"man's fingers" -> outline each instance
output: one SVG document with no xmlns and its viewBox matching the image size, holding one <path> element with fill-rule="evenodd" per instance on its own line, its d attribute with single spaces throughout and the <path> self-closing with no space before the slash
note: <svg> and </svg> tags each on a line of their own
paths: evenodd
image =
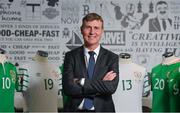
<svg viewBox="0 0 180 113">
<path fill-rule="evenodd" d="M 116 77 L 116 73 L 112 72 L 108 72 L 103 79 L 104 81 L 107 80 L 111 81 L 112 80 Z"/>
<path fill-rule="evenodd" d="M 73 79 L 75 84 L 76 82 L 77 84 L 78 79 L 76 78 Z"/>
<path fill-rule="evenodd" d="M 111 75 L 110 76 L 109 80 L 115 80 L 113 79 L 117 76 L 116 73 L 114 73 Z"/>
<path fill-rule="evenodd" d="M 112 71 L 108 71 L 110 72 L 106 73 L 105 77 L 107 77 L 114 72 Z"/>
<path fill-rule="evenodd" d="M 113 73 L 113 71 L 109 71 L 107 74 L 107 75 Z"/>
<path fill-rule="evenodd" d="M 116 77 L 116 73 L 113 73 L 107 77 L 109 81 L 110 80 L 111 81 L 112 80 Z"/>
</svg>

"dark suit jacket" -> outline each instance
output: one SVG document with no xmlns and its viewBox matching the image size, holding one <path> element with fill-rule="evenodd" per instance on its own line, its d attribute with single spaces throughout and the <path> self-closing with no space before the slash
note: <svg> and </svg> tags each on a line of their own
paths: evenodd
<svg viewBox="0 0 180 113">
<path fill-rule="evenodd" d="M 160 32 L 161 30 L 160 24 L 157 17 L 155 18 L 149 19 L 149 31 L 152 32 Z M 172 24 L 172 20 L 168 18 L 168 20 L 170 24 L 171 26 Z"/>
<path fill-rule="evenodd" d="M 118 85 L 119 78 L 118 55 L 115 54 L 107 50 L 102 47 L 100 47 L 100 51 L 96 62 L 93 77 L 91 80 L 87 78 L 87 71 L 84 56 L 84 49 L 82 45 L 81 47 L 66 53 L 64 63 L 64 70 L 62 82 L 63 84 L 63 89 L 66 95 L 70 96 L 70 100 L 68 101 L 64 107 L 64 111 L 77 111 L 78 107 L 82 101 L 84 97 L 89 97 L 93 99 L 94 99 L 94 105 L 96 112 L 115 112 L 114 105 L 112 98 L 112 94 L 115 92 Z M 117 73 L 117 77 L 112 81 L 104 81 L 102 80 L 106 73 L 110 71 L 111 69 Z M 85 83 L 83 87 L 73 82 L 74 77 L 75 78 L 79 78 L 77 79 L 86 78 Z"/>
</svg>

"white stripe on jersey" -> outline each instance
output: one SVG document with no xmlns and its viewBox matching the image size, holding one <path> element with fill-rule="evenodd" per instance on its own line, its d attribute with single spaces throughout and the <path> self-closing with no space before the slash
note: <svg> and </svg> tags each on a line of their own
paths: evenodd
<svg viewBox="0 0 180 113">
<path fill-rule="evenodd" d="M 150 92 L 150 83 L 149 76 L 146 72 L 146 76 L 145 74 L 144 79 L 143 92 L 143 96 L 148 96 Z"/>
</svg>

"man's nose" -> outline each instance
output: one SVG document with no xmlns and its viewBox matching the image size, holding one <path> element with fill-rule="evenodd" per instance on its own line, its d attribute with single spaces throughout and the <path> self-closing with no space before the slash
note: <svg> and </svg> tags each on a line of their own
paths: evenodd
<svg viewBox="0 0 180 113">
<path fill-rule="evenodd" d="M 90 30 L 90 34 L 94 34 L 95 30 L 96 29 L 92 28 Z"/>
</svg>

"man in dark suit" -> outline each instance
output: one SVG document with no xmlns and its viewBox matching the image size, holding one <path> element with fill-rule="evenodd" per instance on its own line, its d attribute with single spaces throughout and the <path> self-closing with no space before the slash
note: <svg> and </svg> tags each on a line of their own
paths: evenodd
<svg viewBox="0 0 180 113">
<path fill-rule="evenodd" d="M 158 3 L 157 1 L 156 7 L 157 17 L 155 18 L 149 19 L 149 31 L 152 32 L 157 32 L 166 31 L 171 28 L 172 24 L 172 20 L 169 18 L 168 17 L 168 4 L 164 1 L 159 1 Z"/>
<path fill-rule="evenodd" d="M 100 40 L 103 32 L 103 21 L 102 17 L 95 13 L 90 13 L 84 17 L 82 21 L 81 32 L 83 36 L 84 42 L 84 44 L 80 47 L 70 51 L 66 53 L 64 61 L 64 70 L 62 82 L 63 84 L 63 89 L 66 95 L 70 97 L 69 101 L 66 103 L 64 107 L 64 111 L 73 112 L 84 112 L 88 111 L 97 112 L 115 112 L 114 105 L 112 98 L 112 95 L 116 90 L 118 83 L 119 79 L 118 60 L 118 55 L 114 54 L 113 52 L 109 51 L 101 46 L 100 44 Z M 89 60 L 92 58 L 90 52 L 91 54 L 93 50 L 93 55 L 92 55 L 95 63 L 95 67 L 93 67 L 92 77 L 89 77 L 91 72 L 89 72 L 89 68 L 91 64 L 94 64 Z M 88 100 L 90 100 L 90 107 L 86 108 L 87 99 Z"/>
</svg>

